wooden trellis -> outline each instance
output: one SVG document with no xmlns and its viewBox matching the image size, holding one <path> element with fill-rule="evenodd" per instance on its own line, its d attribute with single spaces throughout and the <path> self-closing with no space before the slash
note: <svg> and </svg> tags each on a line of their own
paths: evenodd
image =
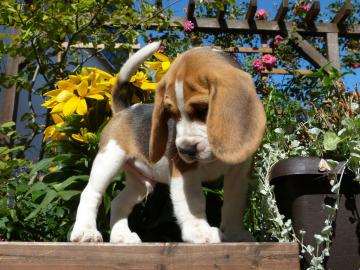
<svg viewBox="0 0 360 270">
<path fill-rule="evenodd" d="M 288 0 L 282 0 L 281 4 L 274 19 L 270 21 L 264 20 L 256 20 L 255 16 L 257 9 L 257 0 L 251 0 L 245 16 L 243 20 L 225 19 L 226 9 L 217 11 L 217 18 L 206 18 L 194 16 L 195 6 L 195 0 L 189 0 L 186 17 L 175 17 L 171 18 L 172 22 L 189 20 L 194 23 L 195 27 L 194 31 L 209 33 L 259 34 L 263 36 L 267 35 L 274 36 L 279 34 L 283 36 L 291 35 L 296 41 L 297 48 L 308 61 L 317 67 L 326 66 L 325 70 L 329 70 L 333 67 L 340 70 L 340 62 L 339 37 L 360 37 L 360 24 L 353 25 L 349 26 L 344 23 L 347 17 L 351 14 L 352 8 L 351 1 L 346 1 L 331 22 L 327 23 L 314 23 L 320 12 L 320 1 L 314 1 L 309 12 L 304 19 L 304 25 L 294 27 L 293 23 L 285 21 L 286 15 L 290 9 Z M 323 55 L 310 43 L 302 36 L 318 36 L 325 37 L 327 52 L 327 58 Z M 265 47 L 255 49 L 243 47 L 224 48 L 230 52 L 249 53 L 272 53 L 273 49 Z M 311 71 L 305 70 L 300 70 L 290 71 L 282 69 L 274 69 L 268 73 L 275 74 L 285 74 L 294 73 L 307 74 Z M 156 1 L 157 5 L 161 7 L 161 1 Z"/>
</svg>

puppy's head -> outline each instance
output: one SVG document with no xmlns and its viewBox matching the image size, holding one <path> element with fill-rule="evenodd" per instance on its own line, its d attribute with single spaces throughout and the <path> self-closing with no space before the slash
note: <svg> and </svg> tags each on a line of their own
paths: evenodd
<svg viewBox="0 0 360 270">
<path fill-rule="evenodd" d="M 150 144 L 150 158 L 152 162 L 156 162 L 164 155 L 168 135 L 167 120 L 172 117 L 176 122 L 176 145 L 179 155 L 185 162 L 190 163 L 195 161 L 202 162 L 208 162 L 217 158 L 227 163 L 240 163 L 254 153 L 261 141 L 265 128 L 265 115 L 263 107 L 257 96 L 253 81 L 250 75 L 234 66 L 225 56 L 206 48 L 198 48 L 185 52 L 176 59 L 167 73 L 159 83 L 155 98 Z"/>
</svg>

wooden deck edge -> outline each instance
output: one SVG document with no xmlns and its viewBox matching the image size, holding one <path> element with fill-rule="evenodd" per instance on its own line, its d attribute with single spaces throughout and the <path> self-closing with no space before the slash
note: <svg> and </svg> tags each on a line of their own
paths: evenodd
<svg viewBox="0 0 360 270">
<path fill-rule="evenodd" d="M 39 270 L 64 269 L 68 270 L 103 269 L 124 269 L 128 270 L 137 269 L 156 269 L 160 270 L 177 269 L 195 270 L 216 269 L 236 270 L 259 269 L 290 270 L 299 268 L 299 249 L 297 243 L 231 243 L 209 244 L 165 243 L 145 243 L 133 245 L 123 244 L 95 243 L 71 243 L 27 242 L 0 242 L 0 270 Z"/>
</svg>

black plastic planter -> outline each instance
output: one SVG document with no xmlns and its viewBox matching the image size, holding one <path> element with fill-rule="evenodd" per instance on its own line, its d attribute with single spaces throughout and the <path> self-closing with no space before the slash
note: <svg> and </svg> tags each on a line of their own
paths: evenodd
<svg viewBox="0 0 360 270">
<path fill-rule="evenodd" d="M 299 230 L 307 231 L 304 237 L 304 244 L 309 245 L 316 246 L 313 234 L 319 234 L 324 226 L 324 222 L 328 214 L 325 203 L 330 205 L 335 196 L 331 191 L 330 178 L 331 173 L 336 172 L 319 172 L 319 158 L 292 158 L 280 161 L 273 167 L 271 175 L 271 183 L 275 186 L 274 190 L 279 210 L 283 214 L 288 218 L 292 219 L 295 231 L 300 239 Z M 360 184 L 352 180 L 354 177 L 351 173 L 346 172 L 342 181 L 340 202 L 334 226 L 335 231 L 330 252 L 330 257 L 328 257 L 325 265 L 326 269 L 339 270 L 337 269 L 352 270 L 360 270 Z M 302 269 L 306 269 L 309 265 L 310 257 L 306 256 L 301 261 Z"/>
</svg>

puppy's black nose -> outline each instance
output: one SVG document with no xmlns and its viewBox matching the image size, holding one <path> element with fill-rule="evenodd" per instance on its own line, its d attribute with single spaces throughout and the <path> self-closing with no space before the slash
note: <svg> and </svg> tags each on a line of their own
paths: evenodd
<svg viewBox="0 0 360 270">
<path fill-rule="evenodd" d="M 180 154 L 191 156 L 195 156 L 197 152 L 197 148 L 196 145 L 192 145 L 194 146 L 188 146 L 183 148 L 179 147 L 178 150 Z"/>
</svg>

